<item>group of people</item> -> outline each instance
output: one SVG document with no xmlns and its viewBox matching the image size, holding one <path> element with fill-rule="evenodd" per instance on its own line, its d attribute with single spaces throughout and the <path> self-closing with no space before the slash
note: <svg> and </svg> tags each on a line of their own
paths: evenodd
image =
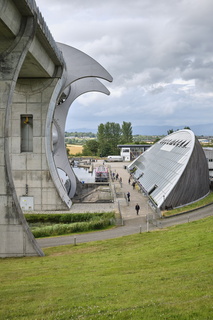
<svg viewBox="0 0 213 320">
<path fill-rule="evenodd" d="M 137 182 L 133 181 L 132 184 L 133 189 L 135 189 L 136 183 Z M 131 182 L 132 177 L 130 176 L 128 182 L 130 186 Z"/>
<path fill-rule="evenodd" d="M 118 180 L 119 178 L 119 174 L 114 172 L 112 174 L 113 181 L 114 179 Z M 120 177 L 120 179 L 121 179 L 121 178 Z"/>
<path fill-rule="evenodd" d="M 139 215 L 140 207 L 138 203 L 135 205 L 136 214 Z M 129 203 L 130 201 L 130 192 L 127 192 L 127 199 Z M 134 190 L 136 185 L 135 181 L 133 181 L 132 184 L 133 190 Z M 130 186 L 131 182 L 132 177 L 130 176 L 128 182 Z"/>
<path fill-rule="evenodd" d="M 119 174 L 114 172 L 112 174 L 113 181 L 115 178 L 115 180 L 120 182 L 122 188 L 122 180 L 121 176 L 119 179 Z M 136 214 L 139 215 L 140 207 L 138 203 L 135 206 Z M 130 192 L 128 191 L 126 195 L 127 197 L 127 201 L 130 202 Z M 135 181 L 133 181 L 132 184 L 133 190 L 134 190 L 136 185 Z M 130 175 L 128 182 L 130 186 L 131 183 L 132 177 Z"/>
<path fill-rule="evenodd" d="M 135 205 L 136 214 L 139 215 L 139 213 L 140 207 L 138 203 Z M 129 203 L 130 201 L 130 192 L 127 192 L 127 199 Z"/>
<path fill-rule="evenodd" d="M 122 186 L 122 177 L 119 177 L 119 174 L 114 172 L 113 171 L 112 176 L 113 181 L 115 178 L 115 180 L 120 182 L 121 188 Z"/>
</svg>

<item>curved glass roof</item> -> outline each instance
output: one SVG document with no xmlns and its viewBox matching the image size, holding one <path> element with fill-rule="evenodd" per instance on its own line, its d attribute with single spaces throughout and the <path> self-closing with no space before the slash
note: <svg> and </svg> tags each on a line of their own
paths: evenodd
<svg viewBox="0 0 213 320">
<path fill-rule="evenodd" d="M 194 133 L 190 130 L 179 130 L 162 139 L 156 143 L 141 155 L 131 164 L 129 166 L 130 171 L 133 172 L 134 177 L 143 190 L 150 196 L 158 207 L 160 207 L 181 176 L 189 160 L 193 150 L 195 142 L 195 138 Z"/>
</svg>

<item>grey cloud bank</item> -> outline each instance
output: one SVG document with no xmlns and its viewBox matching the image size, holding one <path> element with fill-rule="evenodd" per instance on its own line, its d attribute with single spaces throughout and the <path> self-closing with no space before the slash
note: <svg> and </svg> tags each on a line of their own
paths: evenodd
<svg viewBox="0 0 213 320">
<path fill-rule="evenodd" d="M 162 0 L 105 1 L 89 0 L 83 3 L 75 0 L 45 0 L 47 1 L 37 0 L 37 4 L 40 9 L 55 40 L 72 46 L 86 53 L 103 65 L 113 77 L 114 81 L 107 86 L 111 92 L 110 97 L 97 93 L 88 93 L 78 98 L 71 107 L 67 121 L 66 129 L 88 128 L 96 132 L 98 124 L 110 121 L 119 122 L 130 121 L 134 127 L 153 126 L 167 126 L 171 128 L 187 126 L 197 128 L 198 124 L 205 130 L 213 117 L 213 43 L 212 39 L 213 21 L 213 0 L 184 0 L 180 1 Z M 198 134 L 208 134 L 204 131 Z"/>
</svg>

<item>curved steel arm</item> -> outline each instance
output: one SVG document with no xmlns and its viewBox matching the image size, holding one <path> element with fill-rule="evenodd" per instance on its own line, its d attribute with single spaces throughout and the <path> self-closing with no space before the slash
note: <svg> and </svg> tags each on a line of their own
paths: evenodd
<svg viewBox="0 0 213 320">
<path fill-rule="evenodd" d="M 61 43 L 57 43 L 57 44 L 62 52 L 65 60 L 66 62 L 66 66 L 67 78 L 65 83 L 65 87 L 63 89 L 75 81 L 82 78 L 89 77 L 95 77 L 103 79 L 107 81 L 112 82 L 113 78 L 112 77 L 99 63 L 89 56 L 79 50 L 67 45 Z"/>
<path fill-rule="evenodd" d="M 66 100 L 60 105 L 56 106 L 54 116 L 54 130 L 53 135 L 55 138 L 55 142 L 53 148 L 54 159 L 56 167 L 62 169 L 68 176 L 71 183 L 71 188 L 68 193 L 69 197 L 73 198 L 76 192 L 76 177 L 71 167 L 68 159 L 65 145 L 64 136 L 66 120 L 68 113 L 70 107 L 74 100 L 81 95 L 85 93 L 94 91 L 103 93 L 109 95 L 110 93 L 106 87 L 98 80 L 94 78 L 84 78 L 86 79 L 81 79 L 73 83 L 71 87 L 70 93 Z"/>
</svg>

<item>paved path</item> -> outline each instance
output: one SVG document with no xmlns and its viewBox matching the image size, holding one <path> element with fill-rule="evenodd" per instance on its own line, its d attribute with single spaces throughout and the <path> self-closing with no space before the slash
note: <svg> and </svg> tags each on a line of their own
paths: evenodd
<svg viewBox="0 0 213 320">
<path fill-rule="evenodd" d="M 117 198 L 114 203 L 89 204 L 87 203 L 74 204 L 69 212 L 73 213 L 92 212 L 107 212 L 118 209 L 118 202 L 120 205 L 121 211 L 124 222 L 124 225 L 108 230 L 82 234 L 78 234 L 70 236 L 62 236 L 58 237 L 37 239 L 37 241 L 42 248 L 71 244 L 78 243 L 82 243 L 101 240 L 111 239 L 128 235 L 155 230 L 161 228 L 165 228 L 177 224 L 188 223 L 189 221 L 198 220 L 208 216 L 213 215 L 213 205 L 182 215 L 170 218 L 164 219 L 159 218 L 154 220 L 154 223 L 147 224 L 146 216 L 153 216 L 154 214 L 151 208 L 148 206 L 147 199 L 141 192 L 134 188 L 128 183 L 129 175 L 126 169 L 124 169 L 124 163 L 111 163 L 111 170 L 116 174 L 117 172 L 122 179 L 122 188 L 119 182 L 115 180 L 112 184 L 117 192 L 125 194 L 129 191 L 131 195 L 129 204 L 124 198 Z M 140 206 L 139 216 L 136 215 L 135 206 L 137 202 Z"/>
</svg>

